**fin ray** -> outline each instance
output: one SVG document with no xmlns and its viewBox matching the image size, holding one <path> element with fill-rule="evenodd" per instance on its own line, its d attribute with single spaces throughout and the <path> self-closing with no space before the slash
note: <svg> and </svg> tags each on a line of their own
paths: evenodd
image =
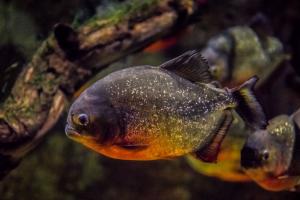
<svg viewBox="0 0 300 200">
<path fill-rule="evenodd" d="M 209 71 L 209 67 L 208 63 L 202 56 L 199 51 L 193 50 L 189 51 L 188 51 L 181 55 L 175 58 L 160 65 L 160 68 L 162 68 L 173 72 L 179 76 L 191 81 L 192 82 L 210 83 L 212 81 L 212 77 Z"/>
<path fill-rule="evenodd" d="M 123 143 L 120 143 L 116 144 L 116 145 L 124 149 L 129 150 L 136 150 L 136 151 L 145 149 L 149 147 L 149 145 L 145 144 L 135 144 Z"/>
<path fill-rule="evenodd" d="M 254 76 L 237 88 L 231 89 L 231 94 L 232 92 L 233 96 L 237 102 L 236 112 L 237 110 L 237 112 L 249 126 L 255 129 L 263 129 L 265 128 L 267 124 L 265 115 L 262 107 L 257 100 L 254 94 L 253 90 L 255 85 L 258 80 L 259 79 L 255 76 Z"/>
<path fill-rule="evenodd" d="M 223 141 L 233 120 L 233 119 L 232 115 L 230 111 L 226 110 L 225 117 L 216 133 L 216 134 L 212 140 L 206 147 L 201 150 L 194 153 L 195 156 L 201 160 L 205 162 L 217 162 L 217 158 Z"/>
</svg>

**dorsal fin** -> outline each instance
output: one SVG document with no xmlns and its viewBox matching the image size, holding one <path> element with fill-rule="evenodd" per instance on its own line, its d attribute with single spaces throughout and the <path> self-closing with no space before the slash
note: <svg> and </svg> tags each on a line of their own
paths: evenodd
<svg viewBox="0 0 300 200">
<path fill-rule="evenodd" d="M 199 51 L 193 50 L 189 51 L 188 51 L 181 55 L 171 60 L 166 62 L 159 66 L 162 68 L 173 72 L 179 76 L 184 78 L 192 82 L 209 83 L 212 81 L 212 77 L 209 71 L 209 67 L 208 63 L 202 56 Z"/>
</svg>

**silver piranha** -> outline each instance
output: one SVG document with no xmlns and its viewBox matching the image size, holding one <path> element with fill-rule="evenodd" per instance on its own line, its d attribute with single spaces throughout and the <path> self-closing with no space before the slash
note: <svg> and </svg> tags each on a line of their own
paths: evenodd
<svg viewBox="0 0 300 200">
<path fill-rule="evenodd" d="M 95 83 L 84 91 L 72 105 L 69 111 L 66 128 L 67 136 L 97 152 L 116 159 L 133 160 L 152 160 L 176 157 L 191 153 L 198 158 L 208 162 L 216 161 L 220 145 L 232 121 L 232 108 L 236 110 L 251 127 L 260 128 L 265 126 L 265 118 L 261 108 L 251 91 L 257 79 L 254 77 L 235 89 L 226 89 L 218 88 L 211 78 L 208 65 L 198 51 L 188 51 L 180 56 L 157 67 L 149 66 L 138 66 L 114 72 Z"/>
</svg>

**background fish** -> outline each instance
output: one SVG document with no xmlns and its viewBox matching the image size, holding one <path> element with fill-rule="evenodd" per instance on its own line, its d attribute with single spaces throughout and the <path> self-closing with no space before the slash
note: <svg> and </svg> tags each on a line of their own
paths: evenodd
<svg viewBox="0 0 300 200">
<path fill-rule="evenodd" d="M 300 110 L 291 116 L 283 115 L 278 116 L 269 121 L 269 124 L 265 130 L 259 130 L 249 136 L 241 152 L 241 163 L 247 175 L 248 175 L 262 187 L 268 190 L 276 191 L 287 190 L 294 190 L 300 183 L 300 167 L 299 163 L 300 133 L 299 129 L 300 125 Z"/>
<path fill-rule="evenodd" d="M 133 67 L 115 72 L 98 81 L 83 92 L 71 107 L 68 116 L 66 128 L 66 133 L 69 137 L 98 152 L 112 158 L 130 160 L 149 160 L 169 158 L 192 153 L 197 157 L 205 161 L 212 162 L 216 160 L 220 145 L 232 121 L 231 110 L 235 108 L 252 128 L 265 127 L 265 118 L 261 108 L 251 91 L 257 79 L 253 78 L 233 90 L 216 88 L 208 71 L 209 67 L 198 51 L 188 51 L 182 55 L 165 63 L 158 67 L 148 66 Z"/>
<path fill-rule="evenodd" d="M 216 79 L 228 85 L 239 84 L 243 82 L 253 75 L 258 75 L 260 82 L 263 81 L 271 75 L 280 65 L 283 61 L 288 59 L 288 56 L 284 54 L 283 45 L 277 38 L 267 34 L 265 37 L 259 37 L 255 30 L 248 26 L 236 26 L 225 30 L 220 34 L 213 37 L 209 40 L 205 48 L 202 51 L 202 55 L 206 57 L 210 65 L 210 70 L 214 77 Z"/>
</svg>

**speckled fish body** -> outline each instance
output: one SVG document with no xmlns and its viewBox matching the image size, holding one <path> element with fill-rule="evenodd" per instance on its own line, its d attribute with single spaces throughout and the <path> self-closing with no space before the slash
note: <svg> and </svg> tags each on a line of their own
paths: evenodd
<svg viewBox="0 0 300 200">
<path fill-rule="evenodd" d="M 152 156 L 155 158 L 160 158 L 166 155 L 169 157 L 177 156 L 192 152 L 202 147 L 210 141 L 215 133 L 224 117 L 224 110 L 234 106 L 234 101 L 231 95 L 227 92 L 204 84 L 196 85 L 182 78 L 155 67 L 138 67 L 117 72 L 99 82 L 99 88 L 102 85 L 109 95 L 115 108 L 122 111 L 123 120 L 126 125 L 124 141 L 127 141 L 129 145 L 132 140 L 150 147 L 141 152 L 141 157 Z"/>
<path fill-rule="evenodd" d="M 220 89 L 209 83 L 208 67 L 199 72 L 195 67 L 195 72 L 188 69 L 192 65 L 201 68 L 202 61 L 199 52 L 188 52 L 164 64 L 159 67 L 147 66 L 134 67 L 115 72 L 98 81 L 83 92 L 70 108 L 66 130 L 67 135 L 88 147 L 100 153 L 113 158 L 129 160 L 150 160 L 175 157 L 198 151 L 209 147 L 210 143 L 214 143 L 212 153 L 209 151 L 207 156 L 209 161 L 215 157 L 221 142 L 231 122 L 231 110 L 239 104 L 232 94 L 241 92 L 235 89 L 233 93 L 227 89 Z M 249 90 L 244 87 L 238 89 L 242 91 Z M 246 86 L 254 84 L 253 80 Z M 198 157 L 203 158 L 202 152 Z"/>
</svg>

